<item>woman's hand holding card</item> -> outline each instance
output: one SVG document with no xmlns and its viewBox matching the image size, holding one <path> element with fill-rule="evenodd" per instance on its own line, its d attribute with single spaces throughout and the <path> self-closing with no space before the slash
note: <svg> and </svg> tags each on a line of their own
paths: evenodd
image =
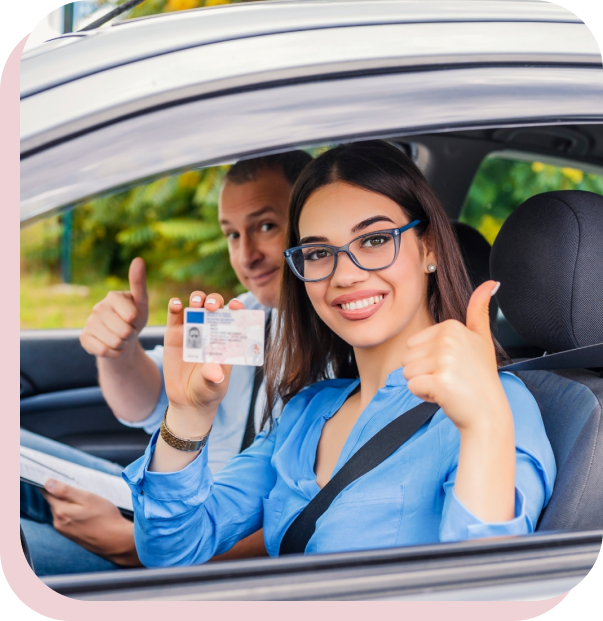
<svg viewBox="0 0 603 621">
<path fill-rule="evenodd" d="M 169 401 L 167 420 L 171 432 L 180 437 L 188 439 L 199 439 L 206 435 L 210 430 L 219 405 L 226 393 L 232 366 L 213 363 L 192 363 L 183 361 L 184 308 L 181 300 L 174 298 L 169 301 L 167 325 L 164 340 L 164 355 L 163 359 L 165 388 Z M 157 443 L 150 469 L 160 471 L 172 471 L 181 469 L 193 460 L 198 453 L 188 453 L 172 448 L 159 437 Z M 190 295 L 190 308 L 203 308 L 207 311 L 214 312 L 224 307 L 224 299 L 218 294 L 207 295 L 199 290 Z M 242 310 L 244 306 L 239 300 L 233 300 L 229 305 L 229 310 Z"/>
</svg>

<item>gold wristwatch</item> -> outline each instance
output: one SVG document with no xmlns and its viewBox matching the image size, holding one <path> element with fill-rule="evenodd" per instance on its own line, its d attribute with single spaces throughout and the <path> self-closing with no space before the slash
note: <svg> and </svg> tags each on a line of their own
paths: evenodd
<svg viewBox="0 0 603 621">
<path fill-rule="evenodd" d="M 192 439 L 182 438 L 174 434 L 168 427 L 166 418 L 169 406 L 167 406 L 160 427 L 160 434 L 164 441 L 171 446 L 176 449 L 188 452 L 193 452 L 201 450 L 207 443 L 211 431 L 211 427 L 206 435 L 199 439 Z"/>
</svg>

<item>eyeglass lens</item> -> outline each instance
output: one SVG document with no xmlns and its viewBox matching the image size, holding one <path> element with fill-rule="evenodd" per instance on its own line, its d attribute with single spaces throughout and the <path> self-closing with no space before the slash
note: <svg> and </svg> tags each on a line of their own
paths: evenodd
<svg viewBox="0 0 603 621">
<path fill-rule="evenodd" d="M 378 270 L 387 267 L 393 262 L 395 255 L 395 243 L 393 235 L 386 233 L 377 233 L 363 236 L 353 241 L 350 245 L 349 250 L 360 265 L 365 268 L 372 270 Z M 301 277 L 310 280 L 319 280 L 327 277 L 333 272 L 335 259 L 334 253 L 331 247 L 316 245 L 303 247 L 292 254 L 291 258 L 296 270 Z"/>
</svg>

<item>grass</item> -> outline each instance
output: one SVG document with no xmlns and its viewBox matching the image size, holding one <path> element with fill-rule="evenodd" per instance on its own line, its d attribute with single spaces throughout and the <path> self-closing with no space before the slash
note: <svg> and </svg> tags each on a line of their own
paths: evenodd
<svg viewBox="0 0 603 621">
<path fill-rule="evenodd" d="M 82 328 L 94 305 L 105 297 L 110 290 L 129 290 L 128 283 L 113 277 L 107 278 L 91 286 L 73 285 L 65 285 L 48 273 L 29 273 L 21 271 L 20 306 L 20 329 Z M 167 304 L 171 297 L 178 296 L 185 301 L 192 289 L 191 284 L 157 283 L 148 286 L 150 304 L 148 325 L 165 325 L 166 320 Z"/>
</svg>

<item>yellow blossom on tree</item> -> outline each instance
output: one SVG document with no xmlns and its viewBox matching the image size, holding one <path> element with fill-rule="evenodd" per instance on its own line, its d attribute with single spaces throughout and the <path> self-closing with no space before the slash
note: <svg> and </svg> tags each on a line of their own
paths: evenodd
<svg viewBox="0 0 603 621">
<path fill-rule="evenodd" d="M 485 237 L 488 242 L 492 245 L 498 234 L 503 224 L 504 220 L 496 218 L 489 214 L 482 215 L 482 217 L 478 227 L 479 232 Z"/>
<path fill-rule="evenodd" d="M 167 12 L 174 11 L 188 10 L 190 9 L 197 8 L 203 4 L 198 0 L 168 0 L 164 10 Z"/>
<path fill-rule="evenodd" d="M 580 170 L 572 168 L 562 168 L 561 171 L 565 177 L 569 178 L 573 183 L 578 184 L 582 182 L 584 178 L 584 173 Z"/>
<path fill-rule="evenodd" d="M 180 187 L 185 188 L 196 188 L 199 183 L 200 179 L 200 173 L 194 170 L 183 173 L 179 178 Z"/>
<path fill-rule="evenodd" d="M 535 162 L 532 164 L 532 168 L 533 172 L 538 173 L 542 172 L 544 170 L 545 166 L 542 162 Z"/>
</svg>

